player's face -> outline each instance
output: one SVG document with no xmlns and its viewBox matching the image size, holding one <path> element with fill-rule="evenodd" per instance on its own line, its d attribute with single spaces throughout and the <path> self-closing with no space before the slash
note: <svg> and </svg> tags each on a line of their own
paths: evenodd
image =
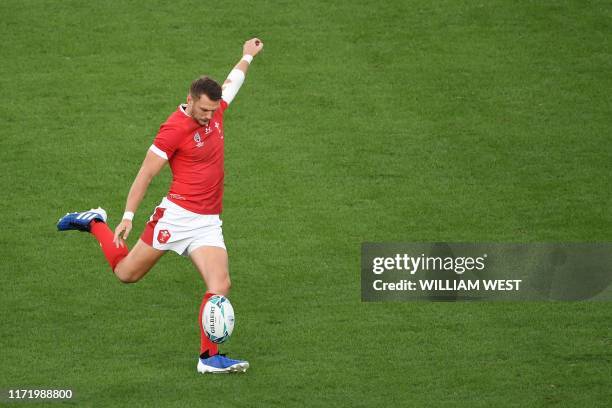
<svg viewBox="0 0 612 408">
<path fill-rule="evenodd" d="M 220 103 L 220 101 L 213 101 L 206 96 L 207 95 L 202 94 L 199 99 L 195 100 L 189 94 L 187 101 L 189 110 L 192 117 L 202 126 L 208 125 Z"/>
</svg>

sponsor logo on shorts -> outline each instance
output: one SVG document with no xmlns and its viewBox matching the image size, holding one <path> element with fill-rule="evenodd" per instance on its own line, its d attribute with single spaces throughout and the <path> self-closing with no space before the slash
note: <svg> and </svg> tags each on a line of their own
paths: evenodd
<svg viewBox="0 0 612 408">
<path fill-rule="evenodd" d="M 171 236 L 171 234 L 168 230 L 164 229 L 165 230 L 160 230 L 158 233 L 157 239 L 159 243 L 163 244 L 167 243 Z"/>
</svg>

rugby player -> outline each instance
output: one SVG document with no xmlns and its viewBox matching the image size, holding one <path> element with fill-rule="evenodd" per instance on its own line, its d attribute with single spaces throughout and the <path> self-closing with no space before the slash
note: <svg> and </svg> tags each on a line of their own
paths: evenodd
<svg viewBox="0 0 612 408">
<path fill-rule="evenodd" d="M 203 76 L 192 82 L 185 104 L 181 104 L 161 126 L 129 191 L 122 220 L 113 233 L 107 224 L 107 212 L 101 208 L 67 214 L 59 220 L 57 226 L 59 231 L 74 230 L 90 232 L 98 241 L 111 268 L 121 282 L 132 283 L 139 281 L 168 250 L 189 258 L 202 276 L 207 289 L 200 306 L 199 320 L 201 340 L 197 371 L 201 373 L 245 372 L 249 366 L 248 361 L 232 359 L 218 352 L 218 347 L 206 336 L 202 324 L 203 309 L 208 299 L 215 294 L 228 296 L 231 284 L 229 274 L 228 257 L 223 237 L 221 220 L 224 174 L 224 114 L 241 87 L 253 58 L 263 49 L 263 42 L 256 38 L 244 42 L 242 57 L 229 74 L 222 86 L 209 77 Z M 135 246 L 129 251 L 125 242 L 132 229 L 132 220 L 152 180 L 168 162 L 173 178 L 167 195 L 156 208 Z"/>
</svg>

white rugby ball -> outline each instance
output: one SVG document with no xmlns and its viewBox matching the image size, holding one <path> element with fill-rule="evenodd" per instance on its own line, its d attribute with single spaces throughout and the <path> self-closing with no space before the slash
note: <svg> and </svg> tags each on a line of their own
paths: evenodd
<svg viewBox="0 0 612 408">
<path fill-rule="evenodd" d="M 229 300 L 225 296 L 219 295 L 214 295 L 209 299 L 205 305 L 202 317 L 202 323 L 206 335 L 213 343 L 223 343 L 229 340 L 234 328 L 234 323 L 235 321 L 233 308 Z"/>
</svg>

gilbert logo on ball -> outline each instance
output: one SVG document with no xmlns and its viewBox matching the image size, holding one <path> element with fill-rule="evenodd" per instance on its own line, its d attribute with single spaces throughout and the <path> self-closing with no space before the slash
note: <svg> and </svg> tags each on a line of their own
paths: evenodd
<svg viewBox="0 0 612 408">
<path fill-rule="evenodd" d="M 233 331 L 235 321 L 233 308 L 229 300 L 225 297 L 221 295 L 213 295 L 207 302 L 204 308 L 204 312 L 202 316 L 202 326 L 207 337 L 214 343 L 222 343 L 228 341 Z"/>
</svg>

